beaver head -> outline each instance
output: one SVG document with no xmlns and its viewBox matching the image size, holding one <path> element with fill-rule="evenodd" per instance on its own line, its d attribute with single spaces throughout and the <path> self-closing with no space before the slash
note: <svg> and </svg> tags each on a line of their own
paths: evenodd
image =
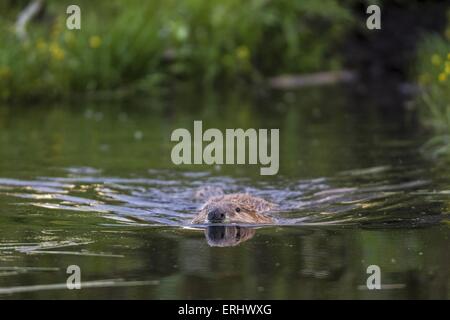
<svg viewBox="0 0 450 320">
<path fill-rule="evenodd" d="M 247 221 L 257 213 L 244 206 L 239 205 L 231 201 L 218 201 L 208 203 L 203 209 L 204 213 L 207 218 L 208 222 L 213 223 L 243 222 Z"/>
<path fill-rule="evenodd" d="M 191 223 L 244 223 L 249 224 L 270 223 L 274 222 L 272 218 L 257 211 L 259 209 L 244 201 L 238 201 L 234 198 L 220 197 L 216 197 L 207 202 L 201 209 L 198 215 L 194 219 Z"/>
</svg>

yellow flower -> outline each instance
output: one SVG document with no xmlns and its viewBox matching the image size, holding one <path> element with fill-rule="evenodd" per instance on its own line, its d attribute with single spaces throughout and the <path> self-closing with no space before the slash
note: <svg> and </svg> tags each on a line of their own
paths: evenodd
<svg viewBox="0 0 450 320">
<path fill-rule="evenodd" d="M 91 48 L 95 49 L 99 47 L 100 47 L 101 43 L 102 43 L 102 39 L 98 36 L 91 36 L 89 40 L 89 44 Z"/>
<path fill-rule="evenodd" d="M 445 66 L 444 71 L 446 74 L 450 74 L 450 61 L 446 61 L 448 62 L 445 62 Z"/>
<path fill-rule="evenodd" d="M 56 60 L 63 60 L 65 56 L 65 53 L 63 49 L 59 47 L 60 46 L 56 43 L 52 43 L 49 48 L 52 58 L 53 58 Z"/>
<path fill-rule="evenodd" d="M 0 79 L 6 79 L 10 77 L 11 75 L 11 71 L 9 67 L 7 66 L 3 66 L 1 67 L 0 68 Z"/>
<path fill-rule="evenodd" d="M 440 73 L 438 77 L 439 82 L 445 82 L 447 80 L 447 76 L 446 73 Z"/>
<path fill-rule="evenodd" d="M 247 60 L 249 57 L 250 56 L 250 52 L 247 46 L 239 46 L 236 50 L 236 54 L 239 59 L 242 60 Z"/>
<path fill-rule="evenodd" d="M 439 66 L 441 63 L 441 57 L 437 54 L 433 54 L 431 58 L 431 63 L 436 66 Z"/>
</svg>

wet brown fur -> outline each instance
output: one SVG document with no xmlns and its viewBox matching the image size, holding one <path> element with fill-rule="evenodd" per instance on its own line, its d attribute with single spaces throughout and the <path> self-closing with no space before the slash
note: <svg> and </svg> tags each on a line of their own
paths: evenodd
<svg viewBox="0 0 450 320">
<path fill-rule="evenodd" d="M 244 193 L 237 193 L 235 194 L 223 195 L 210 197 L 200 210 L 196 217 L 190 222 L 193 224 L 207 223 L 208 212 L 216 208 L 219 208 L 227 214 L 224 223 L 234 223 L 257 224 L 270 224 L 276 222 L 273 218 L 263 213 L 265 213 L 273 209 L 276 205 L 261 198 Z M 239 213 L 235 208 L 238 208 Z"/>
</svg>

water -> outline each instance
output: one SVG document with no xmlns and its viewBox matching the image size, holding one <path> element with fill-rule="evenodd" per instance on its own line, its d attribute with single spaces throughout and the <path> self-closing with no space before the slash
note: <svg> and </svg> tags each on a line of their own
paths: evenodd
<svg viewBox="0 0 450 320">
<path fill-rule="evenodd" d="M 148 299 L 185 298 L 262 298 L 283 299 L 306 298 L 448 298 L 450 293 L 449 252 L 450 173 L 446 165 L 427 159 L 420 150 L 425 140 L 412 115 L 387 114 L 378 109 L 373 99 L 356 98 L 342 88 L 323 88 L 252 99 L 241 95 L 190 97 L 123 103 L 82 102 L 69 105 L 0 107 L 0 298 L 144 298 Z M 259 176 L 259 166 L 174 166 L 170 160 L 172 130 L 182 127 L 192 129 L 193 121 L 200 119 L 205 127 L 230 128 L 280 128 L 280 174 L 274 177 Z M 225 192 L 248 192 L 279 204 L 278 210 L 273 213 L 278 222 L 272 226 L 193 226 L 188 223 L 202 202 L 194 197 L 196 191 L 206 186 L 220 187 Z M 82 271 L 83 290 L 66 290 L 68 265 L 79 265 Z M 367 266 L 376 264 L 382 270 L 382 290 L 367 290 Z"/>
</svg>

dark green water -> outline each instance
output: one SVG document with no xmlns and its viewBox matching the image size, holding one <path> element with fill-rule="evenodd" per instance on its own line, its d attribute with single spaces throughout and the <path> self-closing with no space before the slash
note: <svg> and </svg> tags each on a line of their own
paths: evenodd
<svg viewBox="0 0 450 320">
<path fill-rule="evenodd" d="M 129 298 L 158 299 L 189 298 L 283 299 L 306 298 L 450 298 L 449 252 L 450 172 L 445 165 L 426 160 L 419 150 L 424 141 L 413 118 L 382 112 L 371 99 L 354 98 L 341 88 L 328 88 L 252 99 L 240 96 L 211 96 L 117 103 L 76 103 L 69 105 L 0 107 L 0 299 L 23 298 Z M 192 128 L 194 120 L 203 120 L 204 127 L 229 128 L 280 128 L 280 172 L 276 177 L 259 176 L 259 166 L 174 166 L 170 159 L 171 148 L 170 135 L 175 128 Z M 200 204 L 193 196 L 198 187 L 218 186 L 227 192 L 249 192 L 280 204 L 279 225 L 255 229 L 242 227 L 194 229 L 187 224 Z M 66 269 L 70 264 L 81 267 L 82 290 L 66 290 Z M 366 283 L 368 265 L 377 265 L 381 268 L 382 290 L 367 290 Z"/>
</svg>

